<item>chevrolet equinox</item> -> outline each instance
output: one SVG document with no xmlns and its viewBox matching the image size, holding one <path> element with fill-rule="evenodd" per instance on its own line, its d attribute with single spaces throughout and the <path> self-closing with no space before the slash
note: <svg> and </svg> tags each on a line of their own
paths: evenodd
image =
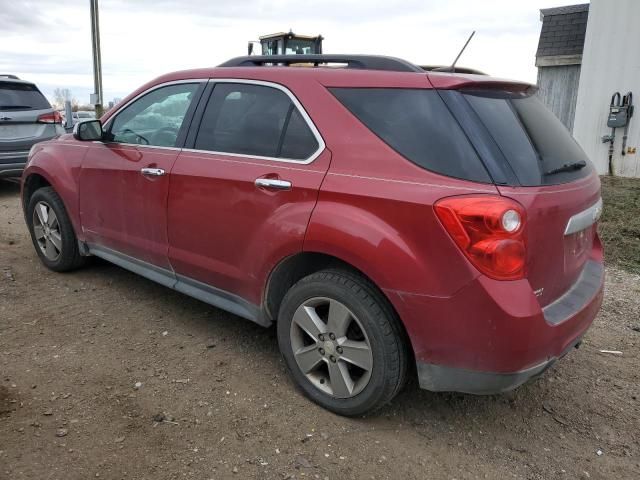
<svg viewBox="0 0 640 480">
<path fill-rule="evenodd" d="M 76 124 L 74 132 L 33 146 L 21 181 L 24 212 L 36 252 L 47 268 L 61 272 L 77 268 L 92 254 L 166 286 L 265 326 L 276 323 L 279 348 L 296 384 L 311 400 L 336 413 L 351 416 L 368 413 L 391 401 L 411 374 L 425 390 L 493 394 L 513 389 L 541 373 L 580 342 L 601 305 L 603 288 L 603 253 L 596 226 L 602 207 L 599 176 L 571 135 L 536 96 L 532 85 L 479 75 L 426 71 L 402 59 L 374 56 L 239 57 L 220 66 L 166 74 L 141 87 L 100 119 Z"/>
</svg>

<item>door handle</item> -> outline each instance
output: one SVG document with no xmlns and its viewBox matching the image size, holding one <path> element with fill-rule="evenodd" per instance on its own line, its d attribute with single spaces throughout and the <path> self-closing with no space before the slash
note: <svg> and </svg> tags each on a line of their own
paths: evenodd
<svg viewBox="0 0 640 480">
<path fill-rule="evenodd" d="M 165 175 L 165 170 L 160 168 L 156 168 L 146 167 L 140 170 L 141 174 L 147 176 L 161 176 Z"/>
<path fill-rule="evenodd" d="M 269 189 L 282 190 L 290 190 L 293 184 L 289 181 L 277 179 L 269 178 L 259 178 L 255 180 L 255 186 Z"/>
</svg>

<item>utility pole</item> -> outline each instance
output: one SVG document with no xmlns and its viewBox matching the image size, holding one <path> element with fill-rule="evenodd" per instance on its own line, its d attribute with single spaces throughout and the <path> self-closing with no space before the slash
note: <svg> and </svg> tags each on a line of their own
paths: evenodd
<svg viewBox="0 0 640 480">
<path fill-rule="evenodd" d="M 91 29 L 92 37 L 93 70 L 94 78 L 94 93 L 91 97 L 91 103 L 93 103 L 95 107 L 96 118 L 100 118 L 103 113 L 103 97 L 102 78 L 101 61 L 100 44 L 99 21 L 98 0 L 90 0 Z"/>
</svg>

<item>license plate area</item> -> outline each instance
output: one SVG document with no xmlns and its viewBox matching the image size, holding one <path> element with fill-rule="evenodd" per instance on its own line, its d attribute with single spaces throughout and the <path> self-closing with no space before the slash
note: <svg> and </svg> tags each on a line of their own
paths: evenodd
<svg viewBox="0 0 640 480">
<path fill-rule="evenodd" d="M 38 135 L 38 134 L 42 129 L 42 125 L 32 124 L 16 124 L 14 125 L 0 125 L 0 140 L 7 141 L 14 141 L 27 139 Z"/>
<path fill-rule="evenodd" d="M 564 253 L 565 272 L 571 272 L 582 266 L 586 260 L 593 246 L 595 224 L 584 229 L 571 234 L 565 235 L 564 242 Z"/>
</svg>

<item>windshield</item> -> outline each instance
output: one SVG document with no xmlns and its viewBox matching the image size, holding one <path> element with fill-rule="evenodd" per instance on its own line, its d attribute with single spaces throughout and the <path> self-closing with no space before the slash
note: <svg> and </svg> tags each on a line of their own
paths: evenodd
<svg viewBox="0 0 640 480">
<path fill-rule="evenodd" d="M 586 155 L 562 123 L 540 100 L 537 96 L 520 96 L 486 91 L 464 93 L 464 97 L 490 133 L 522 186 L 550 185 L 570 182 L 589 175 L 593 169 Z"/>
</svg>

